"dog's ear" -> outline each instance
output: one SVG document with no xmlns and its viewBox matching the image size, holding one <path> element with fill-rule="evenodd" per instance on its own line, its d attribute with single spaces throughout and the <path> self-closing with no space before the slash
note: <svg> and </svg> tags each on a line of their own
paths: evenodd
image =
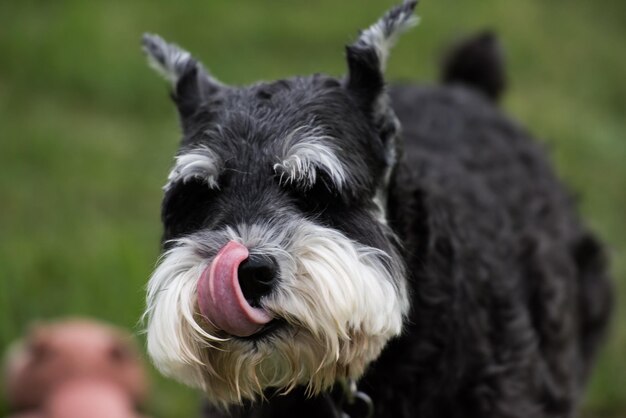
<svg viewBox="0 0 626 418">
<path fill-rule="evenodd" d="M 390 123 L 387 119 L 395 119 L 385 89 L 384 72 L 389 53 L 400 34 L 417 24 L 418 20 L 413 14 L 417 1 L 410 0 L 391 9 L 375 23 L 365 30 L 361 31 L 358 40 L 346 48 L 348 68 L 348 74 L 344 84 L 357 101 L 362 110 L 373 119 L 380 130 L 385 130 L 384 125 Z"/>
<path fill-rule="evenodd" d="M 144 34 L 142 40 L 143 51 L 147 54 L 150 65 L 159 73 L 172 83 L 172 97 L 178 109 L 184 130 L 186 119 L 193 115 L 201 105 L 207 102 L 210 97 L 226 87 L 209 75 L 200 62 L 194 59 L 190 53 L 176 45 L 165 41 L 159 35 L 149 34 Z"/>
</svg>

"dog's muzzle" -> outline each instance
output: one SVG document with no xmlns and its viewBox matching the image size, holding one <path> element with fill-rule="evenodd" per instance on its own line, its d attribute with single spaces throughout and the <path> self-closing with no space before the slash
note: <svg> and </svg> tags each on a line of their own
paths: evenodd
<svg viewBox="0 0 626 418">
<path fill-rule="evenodd" d="M 212 262 L 202 273 L 198 283 L 198 304 L 200 311 L 207 320 L 216 327 L 231 335 L 239 337 L 248 337 L 258 332 L 273 319 L 268 311 L 259 306 L 259 299 L 270 292 L 276 277 L 275 262 L 271 259 L 265 258 L 251 257 L 246 246 L 234 241 L 229 241 L 217 254 Z"/>
</svg>

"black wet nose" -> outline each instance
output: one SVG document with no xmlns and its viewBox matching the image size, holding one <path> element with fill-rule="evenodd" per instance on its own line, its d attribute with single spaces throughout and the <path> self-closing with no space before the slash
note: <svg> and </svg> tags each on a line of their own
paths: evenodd
<svg viewBox="0 0 626 418">
<path fill-rule="evenodd" d="M 238 280 L 244 296 L 250 305 L 254 306 L 258 306 L 260 299 L 270 293 L 277 280 L 278 267 L 275 259 L 271 256 L 259 255 L 251 255 L 238 266 Z"/>
</svg>

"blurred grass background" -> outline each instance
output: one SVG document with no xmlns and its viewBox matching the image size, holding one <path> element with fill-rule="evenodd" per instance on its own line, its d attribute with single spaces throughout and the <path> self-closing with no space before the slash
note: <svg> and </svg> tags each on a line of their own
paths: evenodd
<svg viewBox="0 0 626 418">
<path fill-rule="evenodd" d="M 316 72 L 340 75 L 344 72 L 343 47 L 362 28 L 374 21 L 394 1 L 326 0 L 165 1 L 34 1 L 0 0 L 0 351 L 35 319 L 77 314 L 91 315 L 140 332 L 137 322 L 142 312 L 145 282 L 158 256 L 160 188 L 166 177 L 178 139 L 176 114 L 167 97 L 166 84 L 147 68 L 138 44 L 142 31 L 156 32 L 194 52 L 221 81 L 236 84 Z M 391 58 L 388 78 L 432 82 L 437 77 L 436 65 L 442 46 L 459 36 L 487 27 L 498 31 L 507 50 L 511 88 L 503 106 L 549 146 L 561 175 L 581 197 L 581 209 L 593 229 L 609 244 L 618 296 L 626 293 L 626 87 L 626 3 L 617 1 L 567 0 L 437 0 L 420 4 L 421 26 L 402 39 Z M 585 417 L 626 417 L 626 305 L 618 303 L 609 343 L 605 346 L 585 403 Z M 148 411 L 155 417 L 197 416 L 199 395 L 155 374 L 154 393 Z M 0 401 L 0 417 L 6 412 L 6 404 Z"/>
</svg>

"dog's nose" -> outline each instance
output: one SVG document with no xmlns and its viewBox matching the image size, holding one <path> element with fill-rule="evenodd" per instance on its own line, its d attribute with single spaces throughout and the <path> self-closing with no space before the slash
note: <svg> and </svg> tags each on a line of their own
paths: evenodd
<svg viewBox="0 0 626 418">
<path fill-rule="evenodd" d="M 238 278 L 240 286 L 244 296 L 250 305 L 254 306 L 258 306 L 260 299 L 264 296 L 270 293 L 277 280 L 278 267 L 276 261 L 273 257 L 265 255 L 251 255 L 238 266 Z"/>
</svg>

